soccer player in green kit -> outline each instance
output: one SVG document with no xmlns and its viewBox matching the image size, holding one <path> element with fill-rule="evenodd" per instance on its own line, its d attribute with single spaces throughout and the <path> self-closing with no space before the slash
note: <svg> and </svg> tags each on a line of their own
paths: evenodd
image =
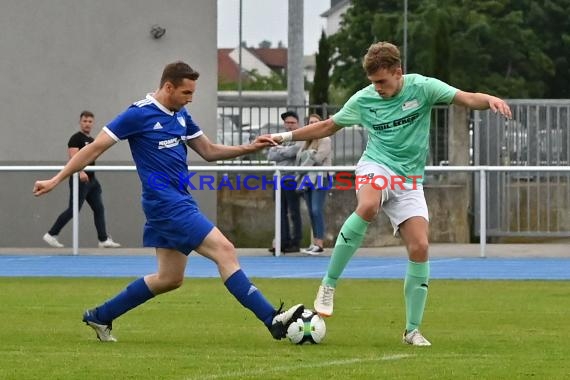
<svg viewBox="0 0 570 380">
<path fill-rule="evenodd" d="M 429 277 L 428 242 L 429 216 L 422 185 L 425 164 L 429 146 L 430 117 L 432 108 L 435 104 L 454 104 L 478 110 L 490 109 L 508 118 L 512 117 L 509 106 L 502 99 L 486 94 L 461 91 L 437 79 L 415 74 L 403 74 L 399 49 L 391 43 L 379 42 L 370 46 L 363 60 L 363 67 L 371 84 L 355 93 L 337 113 L 328 119 L 293 131 L 270 135 L 276 143 L 292 141 L 317 139 L 332 135 L 343 127 L 358 124 L 368 129 L 369 140 L 356 169 L 357 208 L 344 223 L 337 239 L 328 268 L 314 302 L 314 308 L 322 316 L 331 316 L 333 312 L 333 300 L 337 282 L 350 259 L 361 245 L 369 224 L 374 219 L 381 208 L 389 218 L 394 229 L 394 234 L 402 238 L 408 253 L 408 262 L 404 285 L 406 320 L 403 342 L 415 346 L 430 346 L 431 344 L 419 331 L 426 303 Z M 405 183 L 385 183 L 396 176 L 406 177 Z"/>
</svg>

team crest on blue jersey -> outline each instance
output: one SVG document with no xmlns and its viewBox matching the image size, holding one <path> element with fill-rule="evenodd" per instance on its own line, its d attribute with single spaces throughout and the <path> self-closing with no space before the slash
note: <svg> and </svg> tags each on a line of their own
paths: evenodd
<svg viewBox="0 0 570 380">
<path fill-rule="evenodd" d="M 180 124 L 184 127 L 186 127 L 186 122 L 184 117 L 182 116 L 178 116 L 177 119 Z"/>
</svg>

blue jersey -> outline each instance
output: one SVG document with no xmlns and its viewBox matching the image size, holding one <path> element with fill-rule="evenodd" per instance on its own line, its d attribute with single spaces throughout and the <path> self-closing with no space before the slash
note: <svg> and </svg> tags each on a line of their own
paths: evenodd
<svg viewBox="0 0 570 380">
<path fill-rule="evenodd" d="M 116 141 L 127 138 L 142 186 L 142 205 L 147 220 L 145 225 L 143 239 L 144 246 L 151 247 L 173 248 L 187 255 L 194 249 L 199 246 L 214 226 L 200 211 L 187 189 L 188 173 L 186 142 L 203 134 L 202 130 L 197 126 L 184 108 L 176 112 L 170 111 L 149 94 L 146 98 L 135 103 L 103 128 L 106 133 Z"/>
<path fill-rule="evenodd" d="M 186 141 L 200 136 L 204 133 L 194 122 L 184 107 L 177 112 L 170 111 L 160 104 L 150 93 L 146 98 L 135 103 L 109 123 L 103 129 L 108 135 L 117 141 L 124 139 L 128 140 L 133 158 L 142 184 L 143 205 L 150 203 L 175 203 L 179 201 L 188 199 L 190 195 L 184 183 L 184 179 L 188 174 Z"/>
</svg>

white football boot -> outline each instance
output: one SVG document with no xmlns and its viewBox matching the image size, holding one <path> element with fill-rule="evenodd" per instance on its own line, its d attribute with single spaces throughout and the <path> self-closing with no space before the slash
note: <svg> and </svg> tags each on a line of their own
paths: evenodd
<svg viewBox="0 0 570 380">
<path fill-rule="evenodd" d="M 278 340 L 286 337 L 287 330 L 290 324 L 295 320 L 301 317 L 305 309 L 303 304 L 298 304 L 292 307 L 287 310 L 282 312 L 283 302 L 279 308 L 276 312 L 271 324 L 268 328 L 274 339 Z"/>
<path fill-rule="evenodd" d="M 111 333 L 112 327 L 112 323 L 107 324 L 100 321 L 96 318 L 95 313 L 95 309 L 85 311 L 83 315 L 83 321 L 95 331 L 98 339 L 102 342 L 117 342 L 117 340 Z"/>
<path fill-rule="evenodd" d="M 414 329 L 409 332 L 405 331 L 404 331 L 402 339 L 403 343 L 409 344 L 415 346 L 431 346 L 431 343 L 422 335 L 418 329 Z"/>
<path fill-rule="evenodd" d="M 335 288 L 327 285 L 320 285 L 316 298 L 314 302 L 314 308 L 317 313 L 323 317 L 328 317 L 332 316 L 333 312 L 333 305 Z"/>
</svg>

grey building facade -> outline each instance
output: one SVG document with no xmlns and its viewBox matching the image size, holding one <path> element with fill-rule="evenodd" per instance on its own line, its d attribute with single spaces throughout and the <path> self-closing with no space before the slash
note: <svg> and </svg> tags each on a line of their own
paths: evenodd
<svg viewBox="0 0 570 380">
<path fill-rule="evenodd" d="M 187 108 L 207 135 L 215 137 L 217 68 L 216 2 L 209 0 L 167 0 L 160 2 L 148 0 L 0 0 L 0 107 L 0 165 L 40 165 L 63 164 L 67 161 L 67 140 L 77 131 L 80 111 L 87 109 L 95 113 L 96 125 L 92 133 L 95 137 L 107 122 L 130 105 L 158 87 L 161 71 L 166 63 L 183 59 L 201 73 L 194 102 Z M 62 183 L 52 194 L 34 199 L 31 190 L 35 179 L 50 177 L 55 172 L 0 172 L 0 246 L 43 246 L 42 236 L 67 204 L 68 186 Z M 136 173 L 101 173 L 97 175 L 103 187 L 108 229 L 113 238 L 127 246 L 141 247 L 144 218 L 140 209 L 140 185 Z M 132 165 L 128 144 L 120 141 L 97 161 L 98 165 Z M 96 235 L 89 206 L 85 205 L 80 218 L 80 247 L 96 247 Z M 197 192 L 196 197 L 206 214 L 215 221 L 216 199 L 214 192 Z M 71 246 L 71 222 L 62 232 L 59 240 Z M 155 24 L 166 31 L 162 37 L 156 39 L 150 32 Z M 191 154 L 188 159 L 197 164 L 205 164 L 196 154 Z"/>
</svg>

